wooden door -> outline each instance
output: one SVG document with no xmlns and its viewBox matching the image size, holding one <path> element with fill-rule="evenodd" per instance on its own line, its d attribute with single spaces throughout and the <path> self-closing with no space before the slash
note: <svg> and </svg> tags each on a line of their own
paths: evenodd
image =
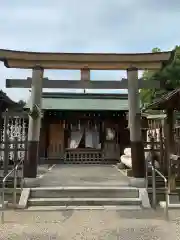
<svg viewBox="0 0 180 240">
<path fill-rule="evenodd" d="M 61 121 L 58 123 L 54 123 L 50 124 L 49 135 L 49 147 L 48 154 L 50 158 L 61 158 L 63 156 L 64 150 L 64 131 L 63 122 Z"/>
</svg>

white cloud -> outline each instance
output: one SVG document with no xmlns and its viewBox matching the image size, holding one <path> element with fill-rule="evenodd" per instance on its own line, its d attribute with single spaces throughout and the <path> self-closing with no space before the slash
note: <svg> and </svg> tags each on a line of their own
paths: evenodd
<svg viewBox="0 0 180 240">
<path fill-rule="evenodd" d="M 24 1 L 18 0 L 14 1 L 10 0 L 0 0 L 1 4 L 0 13 L 0 21 L 1 43 L 0 48 L 4 48 L 31 51 L 75 52 L 143 52 L 150 51 L 154 47 L 159 47 L 164 50 L 168 50 L 177 45 L 180 38 L 180 32 L 178 31 L 177 24 L 180 20 L 179 10 L 180 8 L 180 1 L 175 1 L 161 0 L 157 1 L 131 0 L 122 1 L 116 0 L 93 0 L 89 1 L 77 0 L 38 0 Z M 25 78 L 31 75 L 31 71 L 7 69 L 0 63 L 0 88 L 5 89 L 5 78 Z M 53 79 L 78 79 L 80 75 L 77 71 L 45 71 L 45 75 Z M 93 79 L 102 79 L 106 80 L 110 79 L 115 80 L 125 76 L 125 72 L 106 72 L 92 72 Z M 26 98 L 28 91 L 20 89 L 6 89 L 7 93 L 14 99 Z"/>
</svg>

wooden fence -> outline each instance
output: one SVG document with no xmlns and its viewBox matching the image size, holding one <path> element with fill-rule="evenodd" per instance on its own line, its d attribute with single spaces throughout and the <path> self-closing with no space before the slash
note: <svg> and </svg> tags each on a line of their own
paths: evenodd
<svg viewBox="0 0 180 240">
<path fill-rule="evenodd" d="M 147 121 L 146 137 L 146 141 L 144 141 L 145 145 L 145 151 L 150 151 L 148 150 L 152 148 L 152 138 L 153 140 L 153 152 L 154 150 L 156 156 L 156 160 L 158 160 L 160 167 L 160 171 L 166 174 L 169 172 L 168 168 L 172 169 L 172 171 L 176 171 L 176 175 L 179 179 L 180 177 L 180 157 L 179 159 L 180 153 L 180 121 L 178 120 L 175 122 L 173 131 L 172 132 L 174 145 L 170 153 L 167 151 L 168 147 L 168 140 L 165 131 L 166 126 L 165 119 L 166 118 L 148 118 Z M 175 164 L 177 168 L 173 170 Z"/>
<path fill-rule="evenodd" d="M 17 163 L 23 159 L 25 160 L 27 155 L 27 143 L 28 121 L 28 117 L 27 113 L 23 112 L 17 112 L 7 111 L 3 113 L 3 115 L 0 134 L 0 161 L 1 171 L 0 173 L 1 177 L 7 174 L 9 170 L 13 168 Z"/>
<path fill-rule="evenodd" d="M 167 163 L 166 150 L 165 152 L 166 146 L 166 141 L 164 131 L 164 119 L 162 118 L 155 118 L 151 117 L 153 118 L 147 118 L 146 131 L 145 130 L 146 133 L 144 139 L 144 143 L 145 155 L 147 156 L 149 152 L 151 152 L 152 147 L 155 155 L 153 156 L 158 163 L 159 167 L 159 169 L 163 172 L 167 172 L 167 167 L 168 169 Z"/>
</svg>

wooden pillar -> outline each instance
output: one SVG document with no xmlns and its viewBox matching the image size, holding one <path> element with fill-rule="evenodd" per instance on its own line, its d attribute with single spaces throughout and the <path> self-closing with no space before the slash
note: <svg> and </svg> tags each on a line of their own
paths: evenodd
<svg viewBox="0 0 180 240">
<path fill-rule="evenodd" d="M 173 109 L 167 109 L 167 117 L 166 121 L 167 129 L 167 133 L 169 149 L 170 154 L 172 154 L 174 151 L 174 144 L 175 146 L 174 142 L 175 144 L 174 139 L 174 125 L 173 112 L 174 114 Z"/>
<path fill-rule="evenodd" d="M 47 162 L 45 162 L 45 158 L 46 142 L 46 125 L 47 125 L 45 120 L 44 117 L 42 117 L 41 122 L 40 134 L 39 141 L 39 157 L 38 162 L 39 164 L 43 164 Z"/>
<path fill-rule="evenodd" d="M 129 113 L 129 118 L 130 138 L 131 153 L 132 161 L 132 169 L 133 177 L 138 178 L 144 178 L 145 174 L 145 167 L 144 152 L 144 148 L 142 140 L 141 131 L 141 124 L 140 103 L 139 97 L 138 80 L 138 71 L 136 68 L 132 68 L 127 70 L 128 86 L 128 93 Z"/>
<path fill-rule="evenodd" d="M 3 104 L 3 100 L 1 100 L 0 103 L 0 147 L 2 147 L 3 143 L 2 144 L 3 140 L 2 142 L 3 138 L 2 140 L 3 130 L 4 125 L 3 122 L 4 122 L 3 117 L 3 110 L 4 112 Z M 5 164 L 5 161 L 2 163 Z M 5 171 L 5 168 L 4 169 Z"/>
<path fill-rule="evenodd" d="M 164 169 L 164 173 L 167 173 L 170 180 L 171 174 L 171 160 L 170 156 L 173 152 L 175 146 L 174 144 L 174 140 L 173 123 L 173 110 L 169 109 L 167 109 L 166 112 L 167 116 L 165 120 L 164 128 L 165 142 L 165 158 Z"/>
<path fill-rule="evenodd" d="M 40 112 L 41 110 L 42 92 L 42 88 L 43 70 L 42 68 L 38 66 L 33 69 L 32 77 L 31 98 L 31 103 L 29 119 L 28 136 L 28 144 L 27 161 L 25 161 L 24 168 L 24 177 L 27 178 L 35 178 L 37 174 L 38 155 L 39 149 L 40 130 L 41 126 L 41 116 Z M 39 112 L 36 111 L 39 110 Z"/>
</svg>

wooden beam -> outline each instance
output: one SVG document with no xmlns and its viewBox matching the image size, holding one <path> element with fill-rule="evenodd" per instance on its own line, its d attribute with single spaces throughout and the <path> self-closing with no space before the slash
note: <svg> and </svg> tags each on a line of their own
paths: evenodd
<svg viewBox="0 0 180 240">
<path fill-rule="evenodd" d="M 103 81 L 105 80 L 97 81 L 90 81 L 62 80 L 48 80 L 47 78 L 43 78 L 43 88 L 54 88 L 75 89 L 128 89 L 128 83 L 127 79 L 124 79 L 120 81 Z M 6 79 L 6 88 L 31 88 L 32 82 L 31 78 L 27 78 L 27 80 L 25 79 Z M 164 84 L 159 82 L 159 81 L 154 80 L 150 82 L 139 79 L 138 86 L 139 89 L 145 88 L 144 89 L 154 88 L 158 89 L 160 88 L 164 88 Z"/>
<path fill-rule="evenodd" d="M 43 52 L 45 53 L 37 52 L 30 52 L 16 51 L 4 49 L 0 49 L 0 61 L 3 61 L 6 67 L 13 68 L 19 68 L 28 69 L 33 68 L 36 66 L 40 66 L 45 69 L 76 69 L 80 70 L 86 67 L 93 70 L 126 70 L 131 67 L 135 67 L 140 70 L 144 70 L 147 69 L 152 70 L 159 69 L 166 64 L 172 59 L 174 55 L 173 51 L 166 52 L 148 53 L 130 53 L 126 54 L 102 53 L 61 53 Z"/>
</svg>

